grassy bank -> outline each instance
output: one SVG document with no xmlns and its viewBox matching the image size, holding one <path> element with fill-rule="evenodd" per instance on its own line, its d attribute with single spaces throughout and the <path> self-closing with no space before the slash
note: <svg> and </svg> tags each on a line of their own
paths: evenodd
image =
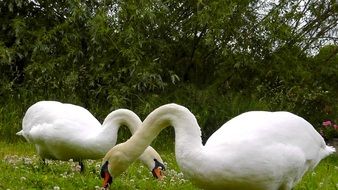
<svg viewBox="0 0 338 190">
<path fill-rule="evenodd" d="M 85 173 L 79 173 L 76 162 L 48 161 L 46 165 L 42 163 L 36 153 L 33 145 L 26 143 L 11 143 L 0 142 L 0 189 L 20 190 L 21 189 L 81 189 L 85 190 L 100 189 L 101 184 L 101 180 L 99 176 L 100 160 L 93 161 L 89 160 L 85 162 L 86 168 Z M 134 163 L 122 176 L 116 178 L 111 189 L 152 189 L 157 190 L 164 189 L 175 190 L 179 189 L 188 190 L 196 189 L 189 181 L 185 179 L 182 173 L 180 173 L 176 163 L 174 154 L 172 148 L 159 148 L 159 152 L 165 161 L 167 165 L 166 177 L 164 181 L 159 182 L 154 180 L 150 172 L 139 162 Z M 331 156 L 322 161 L 317 167 L 315 171 L 309 172 L 297 186 L 295 190 L 338 190 L 338 156 Z"/>
</svg>

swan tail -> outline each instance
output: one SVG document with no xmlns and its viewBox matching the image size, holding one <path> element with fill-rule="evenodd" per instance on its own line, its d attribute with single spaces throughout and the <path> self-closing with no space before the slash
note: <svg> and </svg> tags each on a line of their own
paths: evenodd
<svg viewBox="0 0 338 190">
<path fill-rule="evenodd" d="M 17 135 L 23 136 L 23 130 L 22 130 L 18 132 L 15 134 Z"/>
<path fill-rule="evenodd" d="M 335 152 L 336 152 L 335 148 L 331 146 L 324 145 L 322 149 L 319 151 L 319 155 L 318 155 L 316 160 L 311 161 L 309 166 L 309 170 L 314 170 L 314 169 L 318 164 L 321 160 L 334 153 Z"/>
<path fill-rule="evenodd" d="M 323 152 L 323 156 L 325 157 L 336 152 L 336 149 L 332 146 L 326 146 Z"/>
<path fill-rule="evenodd" d="M 22 136 L 27 140 L 25 141 L 30 142 L 29 138 L 27 136 L 22 129 L 21 131 L 17 132 L 16 135 Z"/>
</svg>

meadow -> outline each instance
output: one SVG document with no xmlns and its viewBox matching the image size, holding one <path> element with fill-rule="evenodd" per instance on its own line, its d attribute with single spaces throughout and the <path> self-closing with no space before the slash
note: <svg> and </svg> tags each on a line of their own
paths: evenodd
<svg viewBox="0 0 338 190">
<path fill-rule="evenodd" d="M 0 189 L 9 190 L 28 190 L 43 189 L 50 190 L 73 189 L 86 190 L 101 189 L 101 180 L 99 175 L 101 160 L 89 160 L 85 161 L 85 171 L 80 174 L 77 162 L 71 161 L 48 161 L 44 164 L 36 153 L 33 145 L 25 142 L 12 143 L 4 142 L 0 142 Z M 179 189 L 186 190 L 193 190 L 197 189 L 188 181 L 180 171 L 176 163 L 173 147 L 161 147 L 156 147 L 165 162 L 167 169 L 165 173 L 166 176 L 163 181 L 158 181 L 153 178 L 150 171 L 138 161 L 131 165 L 127 171 L 113 181 L 113 185 L 109 188 L 112 190 L 124 189 L 125 190 L 144 189 L 163 190 L 161 189 L 175 190 Z M 323 160 L 314 170 L 307 173 L 296 187 L 295 190 L 338 190 L 338 156 L 333 155 Z"/>
</svg>

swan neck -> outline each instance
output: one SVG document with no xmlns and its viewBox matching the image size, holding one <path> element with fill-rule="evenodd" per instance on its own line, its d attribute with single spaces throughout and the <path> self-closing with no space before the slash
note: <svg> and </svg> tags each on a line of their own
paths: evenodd
<svg viewBox="0 0 338 190">
<path fill-rule="evenodd" d="M 125 144 L 131 148 L 129 148 L 130 152 L 128 153 L 134 155 L 135 159 L 140 156 L 143 152 L 151 143 L 163 129 L 170 126 L 174 127 L 175 133 L 175 147 L 176 155 L 180 154 L 185 151 L 192 153 L 188 155 L 194 156 L 194 152 L 200 151 L 203 146 L 202 144 L 201 133 L 200 128 L 195 117 L 189 110 L 182 106 L 179 106 L 175 104 L 168 104 L 158 108 L 151 113 L 147 117 L 142 124 L 141 127 Z"/>
<path fill-rule="evenodd" d="M 115 144 L 116 142 L 117 136 L 120 126 L 124 126 L 128 127 L 128 128 L 132 134 L 134 134 L 139 126 L 143 123 L 142 122 L 138 116 L 133 112 L 129 110 L 125 109 L 119 109 L 110 113 L 105 119 L 102 125 L 102 130 L 100 135 L 105 138 L 110 139 L 112 138 L 115 139 Z"/>
</svg>

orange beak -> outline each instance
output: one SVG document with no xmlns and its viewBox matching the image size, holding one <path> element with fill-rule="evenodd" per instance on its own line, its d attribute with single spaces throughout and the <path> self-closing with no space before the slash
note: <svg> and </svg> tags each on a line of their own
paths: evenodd
<svg viewBox="0 0 338 190">
<path fill-rule="evenodd" d="M 112 178 L 108 172 L 104 172 L 103 183 L 104 184 L 102 184 L 105 189 L 109 187 L 112 182 Z"/>
<path fill-rule="evenodd" d="M 164 177 L 164 175 L 163 175 L 161 167 L 158 167 L 152 170 L 154 171 L 152 172 L 155 178 L 160 179 L 158 180 L 162 180 Z"/>
</svg>

